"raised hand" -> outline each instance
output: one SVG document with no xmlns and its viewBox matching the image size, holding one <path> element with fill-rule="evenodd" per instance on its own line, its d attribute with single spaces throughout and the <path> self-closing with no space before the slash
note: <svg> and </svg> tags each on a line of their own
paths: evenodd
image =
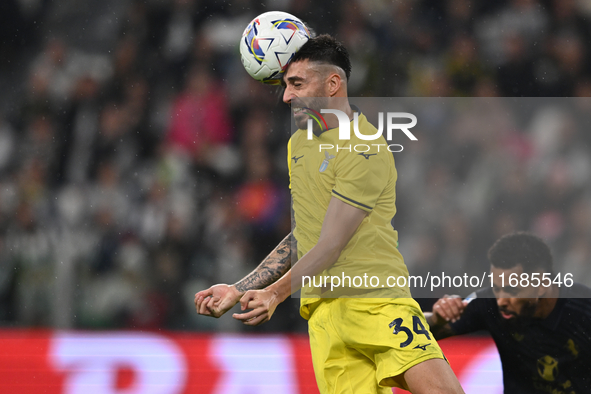
<svg viewBox="0 0 591 394">
<path fill-rule="evenodd" d="M 458 320 L 463 312 L 468 302 L 462 301 L 461 297 L 454 295 L 450 296 L 446 295 L 437 301 L 433 306 L 432 313 L 433 311 L 433 317 L 439 322 L 443 323 L 443 321 L 448 322 L 454 322 Z"/>
</svg>

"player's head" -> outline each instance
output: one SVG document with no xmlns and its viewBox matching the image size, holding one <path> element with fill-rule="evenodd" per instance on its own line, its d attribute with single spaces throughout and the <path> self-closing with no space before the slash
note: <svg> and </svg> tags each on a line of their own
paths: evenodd
<svg viewBox="0 0 591 394">
<path fill-rule="evenodd" d="M 517 232 L 502 237 L 495 242 L 488 252 L 488 258 L 491 265 L 491 272 L 493 276 L 493 288 L 501 314 L 504 318 L 509 319 L 516 317 L 531 317 L 535 315 L 540 298 L 545 296 L 550 288 L 548 279 L 542 280 L 547 272 L 546 278 L 552 278 L 552 256 L 549 248 L 543 240 L 536 236 L 525 232 Z"/>
<path fill-rule="evenodd" d="M 344 73 L 344 77 L 348 80 L 351 72 L 351 64 L 348 52 L 344 45 L 328 34 L 323 34 L 310 39 L 297 51 L 291 61 L 292 64 L 305 60 L 319 64 L 331 65 L 339 68 L 340 72 Z"/>
<path fill-rule="evenodd" d="M 328 108 L 326 98 L 332 97 L 339 98 L 347 98 L 347 83 L 351 70 L 351 65 L 347 49 L 334 38 L 328 35 L 321 35 L 310 39 L 298 50 L 290 62 L 283 78 L 284 91 L 283 100 L 286 104 L 291 104 L 293 108 L 311 108 L 317 111 L 322 108 Z M 294 112 L 297 128 L 305 128 L 307 117 Z"/>
</svg>

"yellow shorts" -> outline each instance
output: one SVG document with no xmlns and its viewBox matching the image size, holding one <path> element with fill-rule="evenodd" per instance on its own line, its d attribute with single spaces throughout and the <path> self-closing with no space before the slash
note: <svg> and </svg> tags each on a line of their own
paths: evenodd
<svg viewBox="0 0 591 394">
<path fill-rule="evenodd" d="M 411 298 L 386 299 L 382 298 L 338 298 L 323 300 L 314 306 L 309 322 L 309 332 L 313 365 L 319 389 L 322 394 L 392 393 L 390 387 L 401 387 L 392 379 L 415 365 L 427 360 L 436 358 L 446 359 L 430 331 L 419 305 Z"/>
</svg>

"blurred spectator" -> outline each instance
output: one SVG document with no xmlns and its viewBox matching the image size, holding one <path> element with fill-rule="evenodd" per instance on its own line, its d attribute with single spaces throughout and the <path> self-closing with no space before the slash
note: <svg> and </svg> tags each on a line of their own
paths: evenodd
<svg viewBox="0 0 591 394">
<path fill-rule="evenodd" d="M 447 71 L 450 76 L 451 82 L 453 85 L 455 96 L 469 96 L 473 91 L 476 84 L 486 73 L 486 71 L 478 58 L 477 45 L 476 41 L 469 36 L 465 35 L 459 35 L 453 38 L 447 63 Z"/>
<path fill-rule="evenodd" d="M 500 91 L 503 96 L 520 96 L 525 97 L 536 96 L 540 94 L 535 77 L 533 61 L 527 50 L 525 39 L 519 33 L 503 37 L 505 61 L 498 68 L 497 75 Z"/>
<path fill-rule="evenodd" d="M 53 291 L 53 287 L 55 256 L 54 252 L 55 236 L 54 229 L 44 229 L 37 218 L 33 205 L 23 198 L 17 208 L 12 222 L 7 231 L 6 240 L 9 249 L 9 253 L 3 261 L 12 272 L 14 282 L 16 286 L 12 289 L 15 293 L 12 300 L 15 304 L 8 308 L 13 310 L 12 322 L 17 324 L 40 327 L 51 326 L 53 309 L 51 303 Z"/>
<path fill-rule="evenodd" d="M 283 238 L 290 231 L 290 227 L 285 225 L 284 217 L 281 213 L 289 210 L 287 191 L 271 180 L 271 164 L 270 157 L 262 148 L 250 150 L 246 156 L 246 175 L 243 184 L 239 186 L 234 198 L 237 205 L 237 218 L 244 222 L 249 230 L 251 242 L 255 251 L 254 255 L 255 261 L 261 261 Z"/>
<path fill-rule="evenodd" d="M 12 163 L 15 147 L 15 140 L 16 138 L 14 130 L 11 124 L 4 119 L 0 117 L 0 174 L 6 173 L 9 167 Z"/>
<path fill-rule="evenodd" d="M 34 78 L 39 80 L 41 85 L 47 85 L 49 97 L 53 105 L 60 105 L 69 99 L 77 79 L 85 75 L 89 75 L 100 80 L 104 80 L 111 75 L 111 70 L 108 59 L 104 56 L 81 52 L 68 47 L 64 40 L 54 37 L 48 40 L 43 51 L 32 64 L 31 73 Z"/>
<path fill-rule="evenodd" d="M 167 143 L 170 149 L 177 153 L 189 156 L 200 166 L 214 168 L 219 161 L 216 157 L 224 147 L 230 143 L 232 138 L 230 119 L 225 96 L 220 82 L 215 80 L 209 69 L 201 65 L 191 69 L 187 77 L 185 89 L 177 98 L 172 108 L 170 127 L 167 134 Z"/>
</svg>

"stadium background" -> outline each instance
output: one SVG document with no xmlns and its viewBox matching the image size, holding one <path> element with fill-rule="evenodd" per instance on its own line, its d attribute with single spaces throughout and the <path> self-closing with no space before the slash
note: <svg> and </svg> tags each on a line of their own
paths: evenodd
<svg viewBox="0 0 591 394">
<path fill-rule="evenodd" d="M 349 48 L 354 66 L 348 94 L 353 97 L 408 96 L 591 96 L 591 2 L 583 0 L 508 0 L 492 2 L 464 0 L 353 1 L 278 1 L 148 0 L 3 0 L 0 8 L 0 324 L 4 328 L 166 330 L 236 333 L 304 333 L 307 325 L 297 314 L 298 299 L 282 304 L 270 322 L 253 330 L 241 326 L 228 316 L 215 320 L 195 315 L 193 293 L 214 283 L 235 281 L 254 268 L 289 230 L 286 150 L 290 121 L 289 109 L 280 101 L 281 91 L 253 81 L 241 67 L 237 43 L 244 28 L 255 15 L 268 10 L 285 10 L 301 18 L 319 33 L 332 33 Z M 396 156 L 399 175 L 396 226 L 400 234 L 400 247 L 411 273 L 487 271 L 485 251 L 499 235 L 518 229 L 530 230 L 547 239 L 557 259 L 565 263 L 577 278 L 590 278 L 591 238 L 591 132 L 569 127 L 548 128 L 536 122 L 520 126 L 510 123 L 486 130 L 447 130 L 418 139 L 418 156 Z"/>
</svg>

